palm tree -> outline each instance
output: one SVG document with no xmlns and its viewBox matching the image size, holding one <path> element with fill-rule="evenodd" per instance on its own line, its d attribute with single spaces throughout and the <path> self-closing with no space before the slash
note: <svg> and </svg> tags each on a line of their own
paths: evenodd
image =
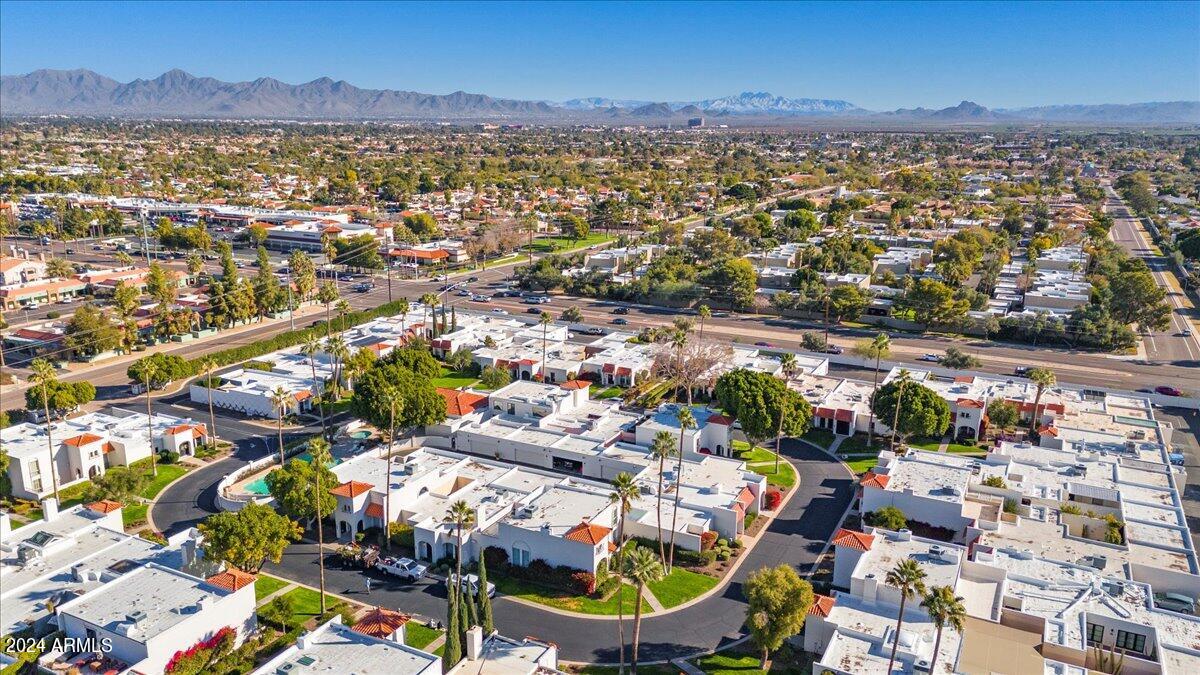
<svg viewBox="0 0 1200 675">
<path fill-rule="evenodd" d="M 930 589 L 920 604 L 927 612 L 936 628 L 936 636 L 931 661 L 931 666 L 936 666 L 943 628 L 948 625 L 957 632 L 963 633 L 966 615 L 963 597 L 955 596 L 953 587 L 947 586 L 938 586 Z"/>
<path fill-rule="evenodd" d="M 401 323 L 401 336 L 403 337 L 406 331 L 406 317 L 410 310 L 410 305 L 408 300 L 406 297 L 400 299 L 397 303 L 397 308 Z"/>
<path fill-rule="evenodd" d="M 626 472 L 620 472 L 612 482 L 613 490 L 609 495 L 610 502 L 618 504 L 619 513 L 617 539 L 617 562 L 615 569 L 620 581 L 623 567 L 625 520 L 634 500 L 638 498 L 640 491 L 633 476 Z M 618 621 L 620 652 L 620 672 L 624 673 L 625 653 L 625 648 L 623 624 L 624 619 L 623 602 L 623 590 L 619 581 L 618 586 Z"/>
<path fill-rule="evenodd" d="M 902 368 L 899 372 L 896 379 L 898 383 L 898 393 L 895 406 L 892 424 L 892 431 L 889 450 L 894 452 L 895 450 L 898 426 L 898 420 L 902 404 L 905 387 L 910 380 L 910 375 L 908 370 Z"/>
<path fill-rule="evenodd" d="M 901 598 L 896 628 L 887 673 L 892 672 L 903 620 L 903 614 L 907 600 L 917 596 L 923 596 L 926 590 L 924 581 L 926 573 L 918 562 L 910 557 L 898 562 L 895 567 L 886 574 L 885 583 L 896 588 L 900 592 Z"/>
<path fill-rule="evenodd" d="M 153 381 L 159 374 L 160 369 L 156 362 L 145 358 L 142 362 L 142 369 L 144 382 L 146 406 L 148 441 L 152 463 L 152 477 L 157 477 L 157 454 L 154 450 L 153 441 L 153 433 L 151 398 L 151 389 Z"/>
<path fill-rule="evenodd" d="M 385 547 L 390 551 L 390 535 L 391 513 L 390 507 L 391 485 L 391 457 L 394 451 L 396 409 L 399 405 L 403 409 L 403 400 L 396 389 L 390 387 L 384 391 L 389 408 L 389 428 L 385 477 L 387 484 L 385 492 L 385 519 L 384 527 Z"/>
<path fill-rule="evenodd" d="M 316 437 L 309 441 L 308 446 L 314 469 L 315 491 L 314 495 L 315 503 L 315 514 L 318 545 L 317 553 L 319 568 L 321 613 L 326 612 L 325 601 L 325 572 L 323 550 L 323 515 L 320 508 L 322 491 L 322 470 L 330 455 L 330 445 L 323 437 Z"/>
<path fill-rule="evenodd" d="M 327 339 L 325 343 L 325 351 L 331 358 L 333 369 L 333 381 L 334 397 L 336 401 L 341 398 L 341 389 L 342 365 L 349 354 L 347 344 L 342 336 L 338 335 Z"/>
<path fill-rule="evenodd" d="M 317 376 L 315 368 L 315 355 L 321 351 L 321 346 L 319 340 L 314 335 L 309 335 L 305 340 L 301 348 L 301 352 L 309 359 L 311 374 L 314 385 L 317 383 Z M 321 387 L 321 395 L 317 398 L 321 424 L 323 432 L 323 437 L 328 437 L 328 430 L 324 408 L 324 387 Z"/>
<path fill-rule="evenodd" d="M 456 529 L 457 550 L 456 569 L 456 585 L 461 586 L 462 580 L 463 536 L 464 528 L 472 525 L 475 521 L 475 512 L 466 501 L 461 499 L 452 503 L 443 522 L 453 523 Z M 486 593 L 486 588 L 480 591 Z M 465 631 L 465 626 L 459 628 Z"/>
<path fill-rule="evenodd" d="M 269 396 L 277 416 L 278 446 L 281 468 L 285 462 L 285 456 L 282 432 L 283 421 L 286 414 L 287 408 L 293 399 L 293 395 L 281 386 L 276 386 Z"/>
<path fill-rule="evenodd" d="M 318 290 L 317 300 L 325 306 L 325 319 L 328 339 L 331 335 L 331 324 L 330 310 L 333 303 L 337 301 L 339 296 L 336 284 L 329 281 L 324 281 Z"/>
<path fill-rule="evenodd" d="M 350 304 L 344 299 L 339 299 L 335 305 L 335 309 L 338 314 L 340 323 L 341 330 L 344 332 L 346 330 L 345 319 L 346 315 L 352 311 Z"/>
<path fill-rule="evenodd" d="M 202 359 L 199 365 L 206 375 L 205 387 L 207 391 L 208 406 L 210 415 L 210 437 L 214 449 L 218 446 L 218 439 L 212 395 L 212 379 L 214 370 L 218 367 L 216 360 L 210 356 Z"/>
<path fill-rule="evenodd" d="M 52 428 L 49 404 L 49 388 L 58 382 L 57 376 L 50 362 L 42 358 L 36 358 L 31 363 L 32 374 L 30 379 L 33 383 L 41 388 L 47 435 L 47 442 L 50 461 L 49 466 L 52 482 L 54 497 L 57 501 L 59 497 L 58 488 L 57 471 L 55 457 L 55 447 L 52 436 Z"/>
<path fill-rule="evenodd" d="M 640 635 L 641 609 L 641 603 L 645 587 L 649 583 L 661 580 L 665 573 L 662 561 L 651 549 L 639 546 L 634 548 L 624 560 L 624 564 L 621 570 L 622 575 L 632 581 L 636 586 L 631 662 L 631 672 L 636 675 Z"/>
<path fill-rule="evenodd" d="M 545 382 L 546 378 L 547 339 L 548 327 L 553 323 L 553 319 L 549 312 L 543 311 L 539 316 L 539 323 L 542 327 L 543 331 L 543 336 L 542 340 L 543 352 L 541 366 L 541 381 Z"/>
<path fill-rule="evenodd" d="M 421 296 L 419 301 L 423 307 L 424 324 L 423 328 L 431 338 L 433 333 L 429 326 L 430 318 L 430 312 L 435 308 L 439 301 L 437 295 L 433 293 L 426 293 Z"/>
<path fill-rule="evenodd" d="M 878 378 L 881 359 L 890 355 L 890 337 L 885 333 L 880 332 L 870 341 L 863 341 L 856 345 L 854 350 L 857 355 L 867 359 L 874 359 L 875 363 L 873 381 L 873 385 L 871 401 L 873 401 L 878 388 Z M 873 445 L 873 424 L 874 412 L 872 406 L 868 406 L 869 412 L 868 437 L 868 446 Z"/>
<path fill-rule="evenodd" d="M 711 310 L 706 304 L 702 304 L 698 307 L 699 325 L 699 338 L 702 342 L 704 338 L 704 329 L 706 320 L 711 318 Z"/>
<path fill-rule="evenodd" d="M 1038 409 L 1045 389 L 1055 386 L 1056 382 L 1056 375 L 1052 370 L 1040 367 L 1031 369 L 1027 374 L 1028 379 L 1034 382 L 1037 388 L 1030 423 L 1030 434 L 1036 433 L 1037 425 L 1039 420 Z"/>
<path fill-rule="evenodd" d="M 654 438 L 650 450 L 650 458 L 658 460 L 658 486 L 656 495 L 657 527 L 657 535 L 661 558 L 665 559 L 665 551 L 661 525 L 662 511 L 663 476 L 666 459 L 675 453 L 674 440 L 670 432 L 664 430 L 658 432 Z"/>
<path fill-rule="evenodd" d="M 675 491 L 670 541 L 670 545 L 668 550 L 667 569 L 668 575 L 673 569 L 674 545 L 678 509 L 680 500 L 680 491 L 677 486 L 682 485 L 683 459 L 683 449 L 684 437 L 687 430 L 695 426 L 694 416 L 690 407 L 680 407 L 678 414 L 678 419 L 680 427 L 680 433 L 676 475 L 675 478 L 677 487 Z"/>
</svg>

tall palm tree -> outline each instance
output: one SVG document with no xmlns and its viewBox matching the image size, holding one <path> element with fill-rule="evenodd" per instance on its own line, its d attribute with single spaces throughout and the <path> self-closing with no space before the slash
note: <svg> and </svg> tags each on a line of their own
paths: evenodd
<svg viewBox="0 0 1200 675">
<path fill-rule="evenodd" d="M 649 583 L 661 580 L 665 574 L 662 560 L 650 549 L 638 546 L 634 548 L 624 560 L 624 564 L 621 570 L 622 576 L 633 582 L 636 588 L 633 631 L 632 638 L 631 672 L 636 675 L 638 663 L 639 651 L 641 612 L 641 603 L 645 587 Z"/>
<path fill-rule="evenodd" d="M 952 586 L 938 586 L 929 590 L 920 604 L 929 615 L 936 628 L 936 636 L 931 661 L 931 666 L 936 666 L 943 628 L 948 625 L 957 632 L 962 633 L 964 629 L 966 614 L 963 598 L 955 595 Z"/>
<path fill-rule="evenodd" d="M 895 451 L 899 423 L 898 421 L 899 415 L 902 407 L 904 391 L 911 378 L 909 372 L 905 369 L 901 369 L 896 379 L 898 383 L 898 392 L 893 416 L 892 427 L 892 431 L 889 450 Z"/>
<path fill-rule="evenodd" d="M 547 342 L 548 328 L 553 322 L 550 312 L 542 311 L 539 317 L 539 323 L 542 327 L 543 332 L 542 343 L 543 351 L 541 365 L 541 381 L 545 381 L 546 377 Z"/>
<path fill-rule="evenodd" d="M 400 299 L 397 303 L 397 308 L 401 323 L 401 336 L 404 337 L 406 330 L 406 318 L 411 308 L 408 300 L 406 297 Z"/>
<path fill-rule="evenodd" d="M 153 426 L 151 402 L 151 390 L 154 379 L 160 374 L 160 369 L 156 362 L 146 359 L 142 363 L 143 379 L 145 394 L 147 421 L 148 442 L 150 449 L 152 472 L 152 477 L 157 477 L 157 454 L 154 450 L 153 441 Z"/>
<path fill-rule="evenodd" d="M 457 553 L 456 560 L 456 585 L 461 587 L 462 581 L 463 535 L 465 527 L 469 527 L 475 523 L 475 512 L 466 501 L 461 499 L 452 503 L 443 522 L 453 523 L 456 530 Z M 486 593 L 486 588 L 480 591 Z M 467 627 L 460 627 L 464 631 Z"/>
<path fill-rule="evenodd" d="M 781 372 L 783 373 L 785 381 L 790 381 L 796 373 L 798 366 L 797 360 L 795 354 L 789 352 L 783 354 L 780 358 Z"/>
<path fill-rule="evenodd" d="M 310 440 L 308 446 L 314 471 L 315 491 L 314 496 L 315 502 L 315 514 L 318 545 L 317 553 L 319 568 L 321 613 L 325 613 L 325 573 L 323 547 L 323 519 L 325 515 L 321 511 L 322 479 L 322 470 L 327 462 L 331 459 L 330 450 L 330 444 L 323 437 L 317 437 Z"/>
<path fill-rule="evenodd" d="M 346 315 L 352 311 L 350 304 L 344 299 L 339 299 L 334 307 L 339 317 L 340 327 L 343 332 L 346 330 L 345 319 Z"/>
<path fill-rule="evenodd" d="M 209 433 L 214 449 L 218 446 L 218 438 L 212 394 L 212 382 L 213 374 L 218 365 L 216 361 L 212 356 L 202 358 L 199 365 L 206 375 L 205 385 L 206 385 L 208 407 L 210 415 L 210 426 Z"/>
<path fill-rule="evenodd" d="M 1052 370 L 1040 367 L 1031 369 L 1026 375 L 1037 387 L 1030 423 L 1030 434 L 1036 433 L 1037 426 L 1039 419 L 1038 410 L 1040 402 L 1045 390 L 1056 385 L 1056 375 Z"/>
<path fill-rule="evenodd" d="M 901 595 L 898 618 L 890 656 L 889 665 L 886 672 L 890 673 L 894 664 L 901 629 L 903 622 L 903 613 L 908 600 L 917 596 L 923 596 L 926 590 L 924 581 L 926 573 L 918 562 L 910 557 L 898 562 L 893 569 L 887 572 L 885 579 L 885 583 L 897 589 Z"/>
<path fill-rule="evenodd" d="M 387 483 L 385 491 L 385 519 L 384 527 L 385 547 L 390 551 L 390 535 L 391 513 L 390 507 L 391 487 L 391 458 L 394 451 L 394 444 L 396 429 L 396 416 L 398 407 L 403 408 L 403 400 L 395 388 L 390 387 L 384 392 L 389 408 L 389 427 L 385 477 Z"/>
<path fill-rule="evenodd" d="M 685 359 L 683 352 L 686 347 L 688 340 L 688 335 L 687 331 L 677 328 L 671 336 L 671 343 L 676 352 L 675 358 L 682 364 Z M 677 402 L 680 400 L 680 388 L 687 387 L 686 397 L 690 407 L 692 393 L 691 389 L 692 383 L 682 376 L 677 376 L 675 380 L 675 398 Z M 685 370 L 680 367 L 680 371 Z"/>
<path fill-rule="evenodd" d="M 674 545 L 678 510 L 680 499 L 680 491 L 677 486 L 682 485 L 683 461 L 684 454 L 683 449 L 684 437 L 688 429 L 695 427 L 695 419 L 690 406 L 686 407 L 681 407 L 677 415 L 680 427 L 679 447 L 677 461 L 676 479 L 677 487 L 675 491 L 670 541 L 667 560 L 667 569 L 668 575 L 673 569 Z"/>
<path fill-rule="evenodd" d="M 863 341 L 855 346 L 855 354 L 867 359 L 873 359 L 875 363 L 871 401 L 873 401 L 878 388 L 878 378 L 880 366 L 880 360 L 889 356 L 890 352 L 890 337 L 885 333 L 880 332 L 869 341 Z M 869 412 L 868 437 L 868 446 L 873 445 L 874 415 L 873 406 L 868 406 Z"/>
<path fill-rule="evenodd" d="M 317 382 L 317 374 L 315 368 L 315 355 L 321 351 L 321 346 L 319 340 L 314 335 L 309 335 L 302 344 L 301 351 L 309 360 L 312 380 L 315 386 Z M 317 399 L 323 436 L 327 438 L 329 433 L 326 420 L 324 406 L 325 391 L 323 385 L 320 391 L 320 395 Z"/>
<path fill-rule="evenodd" d="M 294 397 L 285 389 L 281 386 L 276 386 L 269 396 L 277 416 L 278 449 L 280 458 L 281 468 L 285 462 L 285 455 L 282 431 L 283 421 L 288 407 Z"/>
<path fill-rule="evenodd" d="M 638 498 L 640 491 L 633 476 L 626 472 L 620 472 L 612 482 L 613 490 L 609 495 L 610 502 L 618 505 L 619 512 L 617 538 L 617 558 L 615 571 L 620 581 L 623 568 L 625 527 L 626 516 L 632 507 L 632 503 Z M 624 672 L 625 659 L 623 590 L 619 581 L 617 590 L 618 596 L 618 623 L 620 650 L 620 673 Z"/>
<path fill-rule="evenodd" d="M 325 351 L 331 358 L 333 369 L 333 381 L 334 397 L 336 401 L 341 398 L 341 389 L 342 369 L 344 361 L 349 355 L 348 347 L 345 340 L 340 334 L 327 339 L 325 343 Z"/>
<path fill-rule="evenodd" d="M 52 480 L 54 498 L 58 500 L 59 496 L 56 464 L 55 457 L 56 453 L 52 435 L 52 427 L 49 403 L 49 388 L 57 384 L 58 380 L 53 367 L 47 359 L 37 358 L 31 362 L 32 374 L 30 380 L 41 389 L 47 434 L 47 444 L 49 456 L 49 470 Z"/>
<path fill-rule="evenodd" d="M 699 338 L 702 342 L 704 338 L 704 329 L 706 320 L 711 318 L 711 310 L 706 304 L 702 304 L 698 307 L 699 325 Z"/>
<path fill-rule="evenodd" d="M 430 338 L 434 332 L 429 328 L 430 318 L 430 312 L 435 308 L 438 303 L 438 298 L 436 294 L 432 293 L 426 293 L 421 296 L 419 301 L 423 308 L 423 329 Z"/>
<path fill-rule="evenodd" d="M 665 468 L 665 461 L 675 453 L 675 442 L 669 431 L 658 431 L 654 438 L 650 450 L 650 458 L 658 460 L 658 484 L 656 496 L 657 528 L 657 535 L 660 557 L 665 559 L 665 550 L 661 524 L 662 518 L 662 507 L 663 475 Z"/>
</svg>

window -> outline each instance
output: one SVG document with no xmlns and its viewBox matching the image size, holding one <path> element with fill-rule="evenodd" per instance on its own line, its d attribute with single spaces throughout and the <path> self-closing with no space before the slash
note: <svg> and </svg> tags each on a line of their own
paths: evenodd
<svg viewBox="0 0 1200 675">
<path fill-rule="evenodd" d="M 42 493 L 43 487 L 42 480 L 38 477 L 34 477 L 31 481 L 31 490 L 36 493 Z"/>
<path fill-rule="evenodd" d="M 1140 653 L 1144 653 L 1145 643 L 1145 636 L 1140 634 L 1129 632 L 1122 630 L 1118 630 L 1115 646 L 1119 649 L 1131 650 Z"/>
<path fill-rule="evenodd" d="M 524 567 L 529 565 L 531 558 L 530 551 L 519 546 L 515 545 L 512 548 L 511 564 Z"/>
<path fill-rule="evenodd" d="M 1089 643 L 1102 643 L 1104 634 L 1104 627 L 1101 625 L 1089 623 L 1087 625 L 1087 639 Z"/>
</svg>

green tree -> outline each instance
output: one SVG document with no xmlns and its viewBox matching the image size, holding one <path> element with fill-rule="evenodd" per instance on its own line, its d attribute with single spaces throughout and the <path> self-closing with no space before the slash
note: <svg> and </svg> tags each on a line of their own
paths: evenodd
<svg viewBox="0 0 1200 675">
<path fill-rule="evenodd" d="M 155 262 L 150 265 L 146 280 L 146 291 L 160 306 L 160 311 L 175 302 L 178 292 L 178 287 L 174 276 L 159 264 Z"/>
<path fill-rule="evenodd" d="M 265 478 L 266 485 L 281 512 L 291 518 L 301 521 L 315 519 L 319 507 L 322 519 L 336 510 L 336 498 L 327 490 L 318 492 L 317 484 L 332 486 L 338 483 L 337 478 L 324 463 L 317 463 L 315 456 L 308 461 L 297 458 L 292 459 L 279 468 L 269 472 Z"/>
<path fill-rule="evenodd" d="M 714 276 L 714 285 L 721 290 L 721 295 L 727 295 L 732 306 L 739 308 L 746 308 L 752 306 L 757 288 L 757 273 L 750 261 L 743 258 L 733 258 L 725 261 Z"/>
<path fill-rule="evenodd" d="M 1036 385 L 1036 391 L 1030 423 L 1030 434 L 1036 433 L 1037 427 L 1040 420 L 1039 409 L 1041 400 L 1045 390 L 1056 385 L 1056 374 L 1051 370 L 1046 368 L 1038 367 L 1028 371 L 1026 377 Z"/>
<path fill-rule="evenodd" d="M 469 588 L 465 589 L 461 588 L 463 581 L 462 573 L 463 553 L 463 542 L 466 529 L 472 527 L 475 523 L 475 510 L 464 499 L 454 501 L 442 521 L 453 525 L 456 539 L 455 584 L 460 586 L 460 591 L 465 594 L 470 592 Z M 486 589 L 481 587 L 480 592 L 486 594 Z"/>
<path fill-rule="evenodd" d="M 258 573 L 267 561 L 278 563 L 289 544 L 300 539 L 301 529 L 297 523 L 274 511 L 271 507 L 252 502 L 239 511 L 213 514 L 197 526 L 204 538 L 203 545 L 208 560 L 223 561 L 247 572 Z"/>
<path fill-rule="evenodd" d="M 907 371 L 902 371 L 901 376 L 882 386 L 875 395 L 872 405 L 874 415 L 889 422 L 893 432 L 893 438 L 897 433 L 905 439 L 913 436 L 940 436 L 950 425 L 950 413 L 949 406 L 943 398 L 931 389 L 909 378 Z"/>
<path fill-rule="evenodd" d="M 560 320 L 571 323 L 581 323 L 584 319 L 581 311 L 577 306 L 573 305 L 563 310 L 560 316 Z"/>
<path fill-rule="evenodd" d="M 926 590 L 924 581 L 926 574 L 919 562 L 911 558 L 907 558 L 900 561 L 886 574 L 885 583 L 895 588 L 900 592 L 901 598 L 898 617 L 891 650 L 887 672 L 892 672 L 903 622 L 903 613 L 908 600 L 914 597 L 923 596 Z"/>
<path fill-rule="evenodd" d="M 286 304 L 287 296 L 272 268 L 266 248 L 259 246 L 257 254 L 257 269 L 253 283 L 256 300 L 256 305 L 260 317 L 278 310 Z"/>
<path fill-rule="evenodd" d="M 626 472 L 619 472 L 612 482 L 613 489 L 609 496 L 610 502 L 618 505 L 617 538 L 616 562 L 615 569 L 618 575 L 618 624 L 620 655 L 620 671 L 624 672 L 625 656 L 624 623 L 624 595 L 621 585 L 621 572 L 624 568 L 625 540 L 625 531 L 626 517 L 631 510 L 633 504 L 640 496 L 640 490 L 633 476 Z"/>
<path fill-rule="evenodd" d="M 498 389 L 510 383 L 511 377 L 507 370 L 492 366 L 488 366 L 482 369 L 480 376 L 480 383 L 485 389 L 492 390 Z"/>
<path fill-rule="evenodd" d="M 856 321 L 866 309 L 870 302 L 870 297 L 858 287 L 850 285 L 841 285 L 833 288 L 829 291 L 829 309 L 835 323 L 843 321 Z"/>
<path fill-rule="evenodd" d="M 905 513 L 897 507 L 889 505 L 878 509 L 868 514 L 865 519 L 871 526 L 893 531 L 899 531 L 908 527 L 907 518 Z"/>
<path fill-rule="evenodd" d="M 934 279 L 923 277 L 916 280 L 912 285 L 896 303 L 899 308 L 912 311 L 915 321 L 926 326 L 935 326 L 952 325 L 965 317 L 970 305 L 966 299 L 956 299 L 954 291 L 951 287 Z"/>
<path fill-rule="evenodd" d="M 59 384 L 55 370 L 49 362 L 42 358 L 36 358 L 31 361 L 31 383 L 41 392 L 41 400 L 45 417 L 48 454 L 49 461 L 48 468 L 52 481 L 54 499 L 59 500 L 57 463 L 55 456 L 56 445 L 53 440 L 53 427 L 50 414 L 51 388 Z M 37 404 L 29 405 L 31 388 L 26 392 L 27 406 L 31 409 Z"/>
<path fill-rule="evenodd" d="M 963 632 L 967 615 L 963 598 L 955 595 L 953 587 L 949 586 L 936 586 L 927 593 L 922 601 L 921 606 L 925 609 L 936 628 L 936 637 L 931 659 L 931 670 L 936 672 L 936 665 L 943 630 L 947 625 L 959 633 Z"/>
<path fill-rule="evenodd" d="M 435 239 L 441 236 L 441 231 L 436 221 L 432 215 L 428 213 L 417 213 L 404 218 L 403 224 L 410 232 L 418 237 L 423 241 Z"/>
<path fill-rule="evenodd" d="M 310 256 L 302 250 L 296 249 L 289 255 L 289 269 L 291 281 L 294 285 L 299 299 L 304 300 L 309 298 L 315 291 L 317 284 L 315 266 Z"/>
<path fill-rule="evenodd" d="M 746 620 L 751 639 L 761 651 L 760 668 L 765 670 L 771 653 L 779 649 L 787 639 L 797 634 L 803 629 L 806 617 L 815 599 L 810 582 L 801 579 L 792 565 L 782 564 L 776 567 L 760 569 L 750 574 L 743 584 L 743 593 L 747 599 Z"/>
<path fill-rule="evenodd" d="M 625 556 L 621 570 L 621 576 L 633 582 L 636 590 L 635 597 L 634 620 L 632 636 L 631 672 L 636 674 L 639 658 L 639 648 L 642 614 L 641 609 L 642 599 L 646 585 L 661 580 L 664 576 L 663 560 L 650 549 L 640 546 L 636 546 Z"/>
<path fill-rule="evenodd" d="M 789 212 L 783 219 L 783 226 L 787 232 L 786 240 L 790 242 L 803 241 L 818 233 L 821 227 L 818 219 L 812 211 L 805 209 L 798 209 Z"/>
<path fill-rule="evenodd" d="M 106 470 L 104 474 L 92 478 L 88 490 L 88 500 L 102 500 L 107 499 L 127 504 L 136 499 L 146 484 L 145 474 L 140 471 L 130 469 L 123 466 L 115 466 Z"/>
<path fill-rule="evenodd" d="M 431 380 L 417 375 L 402 366 L 382 360 L 361 376 L 356 384 L 350 403 L 351 413 L 380 429 L 388 428 L 390 421 L 390 391 L 394 388 L 399 395 L 397 425 L 409 429 L 437 424 L 446 418 L 445 400 L 437 391 Z"/>
<path fill-rule="evenodd" d="M 766 438 L 776 437 L 778 450 L 778 438 L 782 436 L 798 436 L 806 432 L 811 424 L 812 406 L 797 392 L 787 387 L 785 382 L 766 373 L 744 369 L 737 369 L 726 373 L 718 378 L 714 391 L 715 397 L 723 409 L 737 418 L 752 447 L 758 447 Z M 778 452 L 775 465 L 778 472 Z"/>
<path fill-rule="evenodd" d="M 480 624 L 484 635 L 491 635 L 495 630 L 493 614 L 490 597 L 486 591 L 488 584 L 488 579 L 485 556 L 479 554 L 477 568 L 478 566 L 477 575 L 479 579 L 479 586 L 482 591 L 478 595 Z"/>
<path fill-rule="evenodd" d="M 68 261 L 62 258 L 53 257 L 46 261 L 46 275 L 51 278 L 59 279 L 71 277 L 75 272 L 73 265 Z"/>
<path fill-rule="evenodd" d="M 662 503 L 665 462 L 676 453 L 674 438 L 670 432 L 662 430 L 655 435 L 650 450 L 650 459 L 658 461 L 658 488 L 656 494 L 656 515 L 657 537 L 661 559 L 666 560 L 664 540 L 662 532 Z"/>
<path fill-rule="evenodd" d="M 317 298 L 319 302 L 325 306 L 325 317 L 327 337 L 328 339 L 331 335 L 332 322 L 330 316 L 330 311 L 332 304 L 338 300 L 339 296 L 336 284 L 331 281 L 324 281 L 319 288 Z"/>
<path fill-rule="evenodd" d="M 878 390 L 878 378 L 881 360 L 890 357 L 890 337 L 885 333 L 876 333 L 875 338 L 859 340 L 853 348 L 854 353 L 862 358 L 874 361 L 874 368 L 872 393 L 871 400 L 873 401 Z M 873 446 L 874 424 L 874 410 L 873 405 L 870 409 L 868 428 L 868 447 Z"/>
<path fill-rule="evenodd" d="M 78 357 L 89 358 L 115 349 L 121 345 L 122 330 L 114 325 L 107 312 L 87 303 L 78 308 L 64 329 L 64 345 Z"/>
<path fill-rule="evenodd" d="M 958 370 L 976 369 L 982 366 L 982 361 L 978 358 L 964 352 L 957 347 L 951 346 L 946 349 L 944 355 L 938 360 L 939 364 L 947 368 Z"/>
<path fill-rule="evenodd" d="M 446 359 L 446 365 L 454 371 L 459 372 L 466 372 L 470 370 L 474 364 L 474 358 L 472 352 L 466 348 L 460 348 L 460 349 L 448 355 Z"/>
<path fill-rule="evenodd" d="M 397 365 L 424 379 L 434 379 L 441 376 L 441 366 L 424 345 L 409 345 L 402 348 L 393 350 L 381 360 L 385 363 Z"/>
<path fill-rule="evenodd" d="M 448 584 L 447 601 L 447 615 L 445 639 L 442 657 L 442 667 L 444 672 L 449 672 L 462 658 L 458 603 L 460 594 L 456 584 Z"/>
<path fill-rule="evenodd" d="M 288 414 L 288 410 L 295 400 L 293 394 L 280 385 L 277 385 L 270 393 L 269 397 L 271 401 L 273 410 L 275 413 L 277 422 L 278 448 L 281 468 L 285 463 L 285 448 L 283 440 L 282 429 L 283 423 Z"/>
<path fill-rule="evenodd" d="M 260 222 L 253 222 L 246 229 L 247 239 L 250 245 L 256 248 L 264 245 L 268 236 L 268 231 L 266 225 Z"/>
<path fill-rule="evenodd" d="M 1015 404 L 1000 398 L 996 398 L 989 402 L 986 411 L 989 421 L 992 427 L 1007 431 L 1015 428 L 1019 421 L 1019 412 Z"/>
<path fill-rule="evenodd" d="M 566 214 L 560 221 L 560 227 L 563 234 L 573 241 L 577 241 L 588 236 L 590 229 L 588 222 L 583 218 L 574 214 Z"/>
</svg>

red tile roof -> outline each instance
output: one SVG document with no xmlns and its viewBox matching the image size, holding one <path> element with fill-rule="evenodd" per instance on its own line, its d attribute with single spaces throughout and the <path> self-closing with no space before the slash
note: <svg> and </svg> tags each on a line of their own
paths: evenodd
<svg viewBox="0 0 1200 675">
<path fill-rule="evenodd" d="M 371 490 L 374 486 L 365 482 L 349 481 L 330 490 L 330 493 L 342 497 L 354 498 Z"/>
<path fill-rule="evenodd" d="M 561 388 L 571 390 L 584 389 L 590 387 L 590 382 L 586 380 L 571 380 L 560 384 Z"/>
<path fill-rule="evenodd" d="M 410 615 L 379 607 L 376 607 L 356 622 L 351 628 L 354 632 L 380 638 L 388 638 L 399 628 L 410 621 Z"/>
<path fill-rule="evenodd" d="M 366 515 L 370 517 L 383 519 L 384 515 L 383 506 L 376 502 L 371 502 L 366 509 Z"/>
<path fill-rule="evenodd" d="M 205 580 L 210 584 L 229 591 L 236 591 L 248 585 L 253 584 L 256 579 L 255 575 L 231 567 L 220 573 L 209 577 Z"/>
<path fill-rule="evenodd" d="M 166 430 L 166 435 L 175 435 L 191 431 L 195 434 L 204 435 L 204 426 L 197 424 L 181 424 L 172 427 Z"/>
<path fill-rule="evenodd" d="M 850 530 L 843 528 L 839 528 L 832 539 L 833 546 L 844 546 L 863 551 L 869 551 L 873 543 L 874 535 Z"/>
<path fill-rule="evenodd" d="M 80 447 L 103 440 L 104 439 L 100 436 L 86 432 L 82 434 L 65 440 L 62 442 L 66 445 L 74 447 Z"/>
<path fill-rule="evenodd" d="M 449 257 L 449 253 L 442 249 L 425 250 L 417 249 L 406 249 L 393 250 L 390 254 L 394 256 L 410 257 L 415 259 L 436 260 L 444 259 Z"/>
<path fill-rule="evenodd" d="M 293 399 L 297 402 L 301 402 L 308 399 L 312 396 L 312 392 L 309 390 L 300 390 L 293 394 Z"/>
<path fill-rule="evenodd" d="M 956 401 L 956 405 L 962 408 L 969 408 L 982 409 L 984 406 L 982 402 L 974 399 L 965 398 L 961 398 Z"/>
<path fill-rule="evenodd" d="M 1059 434 L 1055 427 L 1048 425 L 1044 425 L 1038 429 L 1039 435 L 1047 435 L 1055 437 Z"/>
<path fill-rule="evenodd" d="M 814 594 L 814 603 L 809 608 L 809 614 L 827 618 L 830 614 L 837 600 L 832 597 L 818 594 Z"/>
<path fill-rule="evenodd" d="M 709 424 L 713 424 L 729 426 L 733 424 L 734 420 L 733 418 L 723 415 L 717 414 L 709 417 L 707 421 Z"/>
<path fill-rule="evenodd" d="M 883 474 L 877 474 L 869 470 L 862 478 L 860 482 L 863 486 L 873 487 L 881 489 L 885 488 L 890 480 L 890 476 Z"/>
<path fill-rule="evenodd" d="M 122 508 L 122 504 L 116 501 L 107 499 L 91 503 L 86 505 L 88 509 L 99 513 L 106 514 Z"/>
<path fill-rule="evenodd" d="M 564 538 L 571 541 L 593 545 L 600 543 L 611 531 L 611 529 L 584 521 L 570 529 L 564 534 Z"/>
<path fill-rule="evenodd" d="M 743 487 L 736 500 L 738 505 L 742 507 L 743 510 L 755 501 L 755 497 L 752 491 L 747 487 Z"/>
<path fill-rule="evenodd" d="M 447 415 L 457 417 L 461 417 L 487 405 L 487 396 L 463 391 L 438 387 L 437 392 L 445 399 Z"/>
</svg>

